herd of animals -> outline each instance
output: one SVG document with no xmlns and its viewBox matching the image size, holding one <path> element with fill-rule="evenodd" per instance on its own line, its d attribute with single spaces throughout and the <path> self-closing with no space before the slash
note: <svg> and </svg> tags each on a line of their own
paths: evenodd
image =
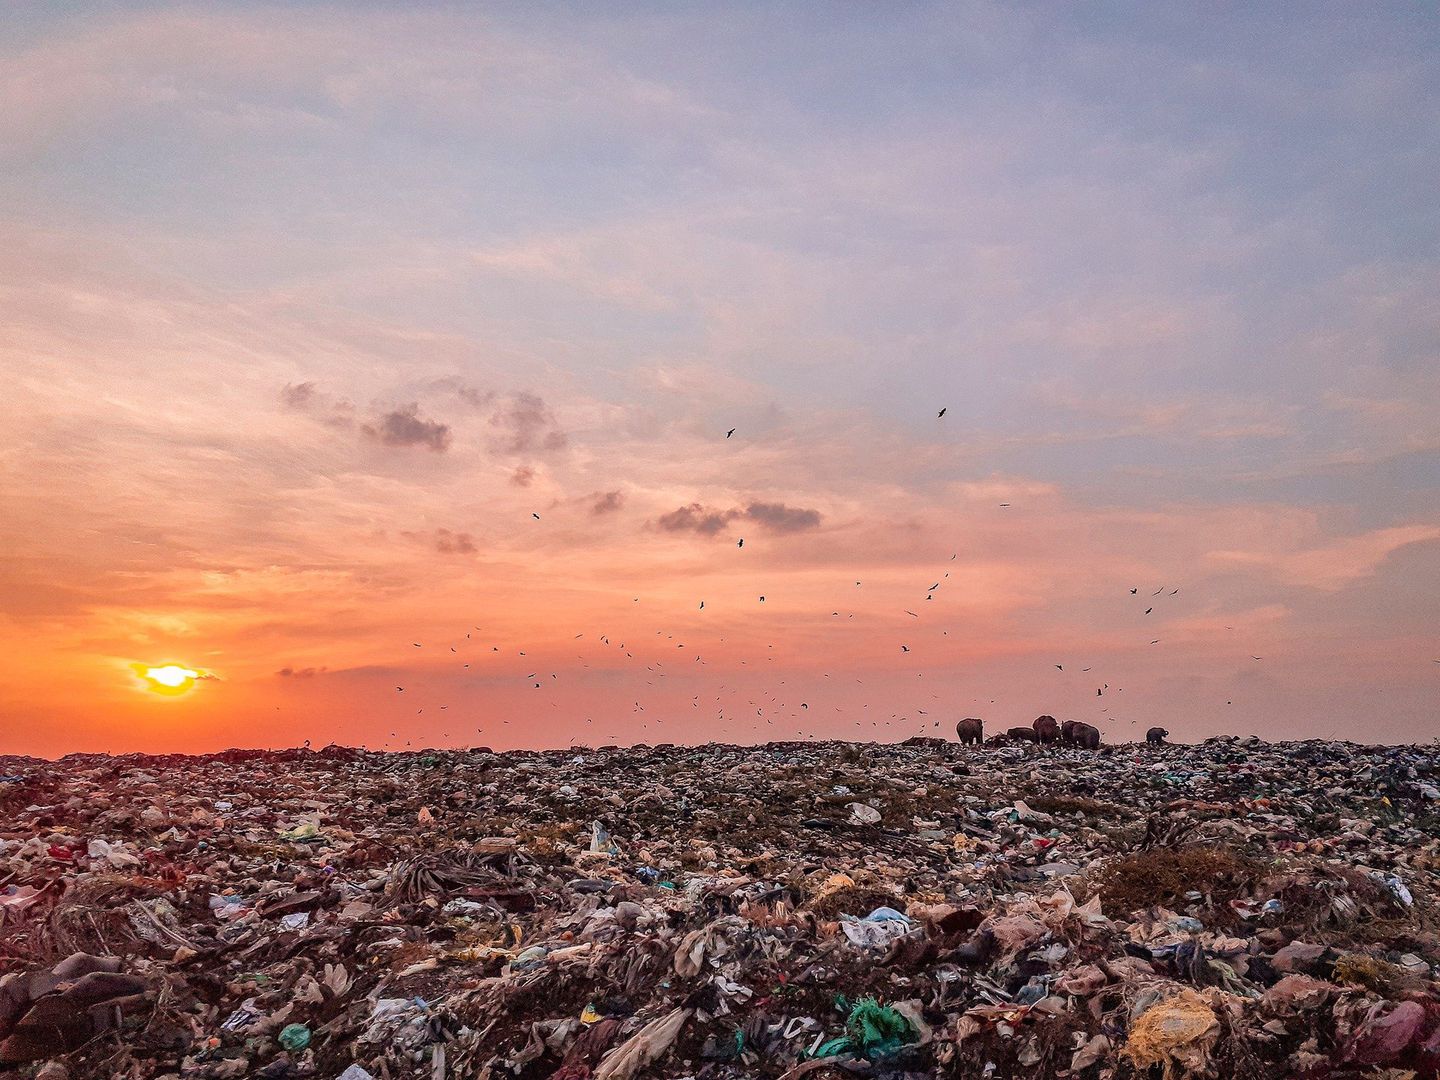
<svg viewBox="0 0 1440 1080">
<path fill-rule="evenodd" d="M 1053 716 L 1043 715 L 1034 720 L 1030 726 L 1014 726 L 990 738 L 989 744 L 1002 744 L 1010 742 L 1026 742 L 1044 745 L 1059 743 L 1093 750 L 1100 749 L 1101 735 L 1099 729 L 1087 723 L 1073 720 L 1058 722 Z M 983 719 L 967 717 L 956 724 L 957 737 L 963 745 L 981 745 L 985 743 Z M 1147 729 L 1146 742 L 1152 745 L 1162 744 L 1169 735 L 1169 730 L 1157 726 Z"/>
</svg>

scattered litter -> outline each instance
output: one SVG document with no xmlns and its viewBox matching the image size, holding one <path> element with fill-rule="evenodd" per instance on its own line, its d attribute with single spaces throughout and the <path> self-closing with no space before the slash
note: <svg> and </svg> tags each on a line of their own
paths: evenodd
<svg viewBox="0 0 1440 1080">
<path fill-rule="evenodd" d="M 1095 749 L 1063 740 L 1047 745 L 1014 739 L 974 748 L 925 738 L 897 745 L 822 743 L 516 752 L 233 751 L 204 757 L 71 755 L 59 762 L 0 757 L 3 789 L 24 791 L 0 825 L 0 1067 L 51 1080 L 167 1075 L 192 1080 L 419 1080 L 515 1077 L 604 1080 L 964 1076 L 1015 1077 L 1427 1076 L 1440 1074 L 1440 950 L 1434 901 L 1440 878 L 1440 768 L 1434 748 L 1228 739 Z"/>
</svg>

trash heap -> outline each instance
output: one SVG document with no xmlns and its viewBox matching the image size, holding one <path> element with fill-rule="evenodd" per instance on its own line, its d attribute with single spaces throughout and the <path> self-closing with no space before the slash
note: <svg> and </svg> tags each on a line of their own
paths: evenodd
<svg viewBox="0 0 1440 1080">
<path fill-rule="evenodd" d="M 371 1078 L 892 1077 L 1429 1077 L 1440 1068 L 1440 963 L 1435 885 L 1440 867 L 1440 771 L 1435 748 L 1223 739 L 1187 746 L 962 746 L 924 738 L 896 745 L 802 743 L 382 754 L 339 748 L 184 757 L 74 755 L 56 762 L 0 757 L 0 1070 L 40 1077 Z"/>
</svg>

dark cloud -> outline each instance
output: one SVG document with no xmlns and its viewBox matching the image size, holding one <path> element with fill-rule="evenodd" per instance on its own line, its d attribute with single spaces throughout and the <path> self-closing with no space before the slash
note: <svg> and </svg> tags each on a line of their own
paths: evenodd
<svg viewBox="0 0 1440 1080">
<path fill-rule="evenodd" d="M 818 527 L 823 519 L 817 510 L 792 507 L 779 503 L 752 502 L 743 509 L 720 510 L 693 503 L 661 516 L 656 522 L 657 527 L 669 532 L 691 532 L 707 536 L 718 534 L 732 521 L 743 519 L 756 522 L 771 531 L 781 533 L 800 532 Z"/>
<path fill-rule="evenodd" d="M 317 667 L 293 668 L 288 666 L 275 672 L 275 676 L 287 678 L 309 679 L 325 673 L 328 669 L 324 667 Z"/>
<path fill-rule="evenodd" d="M 567 436 L 557 426 L 553 414 L 538 395 L 522 392 L 513 396 L 507 404 L 492 415 L 489 423 L 501 432 L 493 447 L 502 452 L 515 454 L 559 451 L 567 445 Z"/>
<path fill-rule="evenodd" d="M 312 381 L 293 384 L 287 383 L 280 393 L 282 403 L 288 408 L 302 410 L 309 408 L 316 398 L 316 384 Z"/>
<path fill-rule="evenodd" d="M 447 554 L 475 554 L 478 549 L 471 534 L 462 532 L 454 532 L 448 529 L 441 528 L 436 530 L 435 537 L 435 546 L 437 551 Z"/>
<path fill-rule="evenodd" d="M 443 452 L 448 449 L 451 441 L 451 430 L 449 425 L 420 417 L 418 411 L 418 404 L 412 403 L 383 414 L 374 425 L 368 424 L 361 428 L 367 436 L 391 447 L 423 446 L 434 452 Z"/>
<path fill-rule="evenodd" d="M 410 541 L 431 546 L 438 552 L 444 554 L 475 554 L 478 549 L 471 534 L 442 528 L 429 532 L 400 530 L 400 535 Z"/>
<path fill-rule="evenodd" d="M 465 403 L 477 408 L 485 406 L 492 402 L 495 396 L 493 392 L 480 390 L 466 385 L 461 385 L 456 388 L 456 395 Z"/>
<path fill-rule="evenodd" d="M 591 509 L 592 515 L 602 515 L 618 511 L 624 505 L 624 495 L 619 489 L 603 493 L 596 493 Z"/>
<path fill-rule="evenodd" d="M 659 517 L 656 522 L 658 527 L 667 532 L 692 532 L 707 536 L 714 535 L 724 529 L 728 523 L 741 515 L 737 510 L 719 511 L 707 508 L 698 503 L 693 503 Z"/>
<path fill-rule="evenodd" d="M 773 531 L 783 533 L 803 531 L 819 527 L 822 515 L 816 510 L 790 507 L 782 503 L 767 503 L 755 502 L 748 505 L 745 510 L 745 517 L 761 524 Z"/>
<path fill-rule="evenodd" d="M 511 483 L 517 486 L 524 487 L 529 487 L 532 483 L 536 474 L 534 469 L 529 466 L 520 466 L 514 472 L 511 478 Z"/>
</svg>

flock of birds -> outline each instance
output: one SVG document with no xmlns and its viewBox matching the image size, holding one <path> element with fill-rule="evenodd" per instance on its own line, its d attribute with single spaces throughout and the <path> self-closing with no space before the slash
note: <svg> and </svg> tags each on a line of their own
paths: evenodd
<svg viewBox="0 0 1440 1080">
<path fill-rule="evenodd" d="M 774 688 L 758 690 L 722 682 L 713 698 L 716 728 L 706 721 L 706 733 L 731 741 L 744 734 L 772 739 L 789 736 L 816 739 L 815 722 L 809 701 L 786 702 L 782 697 L 787 680 L 779 679 Z M 599 648 L 622 654 L 624 661 L 644 666 L 644 685 L 653 688 L 685 669 L 671 666 L 651 646 L 658 645 L 677 650 L 687 648 L 687 642 L 675 642 L 675 635 L 658 630 L 654 633 L 660 642 L 645 641 L 645 645 L 613 640 L 609 634 L 592 634 L 590 638 Z M 831 704 L 834 713 L 845 714 L 848 706 L 857 708 L 861 718 L 853 720 L 853 727 L 863 729 L 868 724 L 878 734 L 904 738 L 941 728 L 942 720 L 935 718 L 931 710 L 917 707 L 913 712 L 892 712 L 882 719 L 870 711 L 869 702 L 852 705 L 855 694 L 846 694 L 847 705 Z M 472 635 L 485 632 L 475 625 L 452 643 L 445 643 L 449 654 L 455 654 L 458 673 L 481 674 L 473 665 L 478 662 L 470 651 L 479 646 Z M 661 712 L 649 712 L 638 698 L 629 713 L 638 719 L 641 732 L 664 729 L 666 722 Z M 537 669 L 522 677 L 534 691 L 560 684 L 559 671 L 542 672 Z M 1154 614 L 1156 597 L 1175 597 L 1181 590 L 1163 585 L 1146 595 L 1142 618 Z M 933 601 L 952 573 L 947 569 L 923 591 L 926 602 Z M 414 740 L 398 729 L 391 731 L 385 746 L 413 746 Z M 1095 691 L 1096 698 L 1122 693 L 1124 688 L 1100 679 Z M 955 711 L 953 700 L 943 700 L 940 691 L 929 691 L 929 701 L 942 703 L 948 712 Z M 507 656 L 500 644 L 491 643 L 481 655 L 491 658 Z M 528 662 L 513 668 L 517 671 L 529 666 L 527 650 L 514 648 L 514 659 Z M 489 734 L 513 725 L 511 719 L 501 718 L 490 724 Z M 1100 720 L 1117 724 L 1121 718 L 1110 715 L 1109 706 L 1098 710 Z M 686 667 L 708 664 L 704 656 L 697 651 Z M 582 733 L 595 731 L 593 717 L 584 717 Z M 701 694 L 690 696 L 691 710 L 702 709 Z M 621 733 L 609 730 L 600 737 L 611 742 L 621 739 Z M 920 612 L 900 607 L 906 616 L 923 622 Z M 584 652 L 575 654 L 583 669 L 592 666 Z M 486 737 L 488 728 L 484 722 L 474 725 L 475 734 Z M 457 726 L 457 731 L 441 730 L 446 741 L 461 737 Z M 396 684 L 394 693 L 415 695 L 412 688 Z M 913 652 L 909 642 L 898 642 L 901 655 Z M 828 671 L 822 677 L 834 686 L 840 682 Z M 570 738 L 570 744 L 589 743 L 578 734 Z M 1140 597 L 1140 586 L 1129 587 L 1129 596 Z M 727 639 L 720 637 L 713 643 L 717 649 L 725 646 Z M 413 649 L 425 649 L 426 642 L 412 641 Z M 738 429 L 731 427 L 724 435 L 730 441 Z M 438 711 L 449 712 L 450 703 L 438 704 Z M 1065 663 L 1054 663 L 1055 671 L 1065 672 Z M 749 658 L 738 661 L 741 668 L 750 668 Z M 586 640 L 585 632 L 574 634 L 574 641 Z M 744 537 L 737 539 L 736 548 L 744 550 Z M 948 409 L 940 408 L 936 419 L 943 419 Z M 497 676 L 493 671 L 484 674 L 487 682 Z M 425 708 L 422 704 L 412 715 L 423 715 Z M 1093 666 L 1083 666 L 1079 673 L 1090 673 Z M 1011 502 L 1000 502 L 1000 509 L 1011 508 Z M 766 594 L 758 594 L 758 603 L 765 604 Z M 698 610 L 706 610 L 705 600 L 698 601 Z M 1151 646 L 1161 644 L 1161 638 L 1150 639 Z M 831 618 L 840 618 L 840 610 L 832 610 Z M 461 661 L 462 650 L 473 658 Z M 862 580 L 854 580 L 854 588 L 862 588 Z M 765 662 L 774 663 L 774 655 L 766 655 Z M 949 563 L 958 559 L 958 552 L 950 555 Z M 941 629 L 941 637 L 949 637 L 949 631 Z M 1130 718 L 1127 723 L 1135 726 L 1139 720 Z M 532 518 L 538 522 L 541 515 L 532 512 Z M 641 597 L 634 597 L 632 603 L 641 604 Z M 864 686 L 863 680 L 856 678 L 853 683 Z M 846 618 L 855 619 L 855 613 L 849 612 Z M 1255 662 L 1264 658 L 1250 654 Z M 916 673 L 916 679 L 924 677 L 923 671 Z M 558 708 L 558 703 L 552 700 L 551 708 Z M 767 653 L 776 646 L 768 644 Z"/>
</svg>

